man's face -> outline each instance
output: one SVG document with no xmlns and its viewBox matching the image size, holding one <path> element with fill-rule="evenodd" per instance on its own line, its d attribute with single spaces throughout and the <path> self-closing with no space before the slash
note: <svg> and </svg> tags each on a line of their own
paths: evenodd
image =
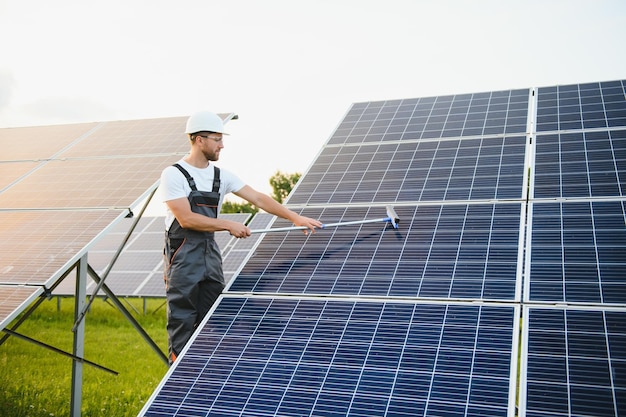
<svg viewBox="0 0 626 417">
<path fill-rule="evenodd" d="M 205 157 L 208 161 L 218 161 L 220 152 L 223 147 L 224 149 L 222 134 L 218 133 L 212 133 L 204 135 L 197 135 L 197 140 L 199 140 L 199 145 L 202 152 Z"/>
</svg>

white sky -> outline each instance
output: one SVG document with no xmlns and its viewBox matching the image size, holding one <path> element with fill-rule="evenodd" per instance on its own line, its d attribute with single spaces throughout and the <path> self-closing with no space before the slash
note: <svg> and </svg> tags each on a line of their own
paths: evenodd
<svg viewBox="0 0 626 417">
<path fill-rule="evenodd" d="M 0 0 L 0 127 L 39 125 L 176 116 L 184 116 L 200 109 L 237 113 L 240 119 L 227 125 L 230 134 L 218 165 L 230 169 L 255 188 L 270 193 L 269 178 L 276 171 L 304 173 L 352 103 L 357 102 L 510 89 L 626 78 L 626 0 L 526 0 L 522 1 L 408 0 L 239 0 L 227 1 L 199 0 Z"/>
</svg>

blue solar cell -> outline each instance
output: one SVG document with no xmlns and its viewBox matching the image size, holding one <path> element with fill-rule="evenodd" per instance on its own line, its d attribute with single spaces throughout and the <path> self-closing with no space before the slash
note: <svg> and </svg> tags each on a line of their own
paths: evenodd
<svg viewBox="0 0 626 417">
<path fill-rule="evenodd" d="M 421 408 L 426 415 L 435 415 L 448 406 L 471 415 L 482 415 L 489 409 L 493 415 L 506 415 L 511 408 L 509 393 L 515 309 L 509 306 L 416 305 L 412 303 L 339 301 L 225 297 L 197 335 L 195 341 L 179 359 L 169 377 L 157 391 L 141 415 L 150 416 L 164 415 L 180 416 L 200 410 L 207 416 L 239 413 L 355 416 L 412 414 Z M 481 338 L 481 332 L 503 330 L 490 336 L 492 344 L 480 347 L 485 356 L 479 359 L 473 355 L 472 340 Z M 476 360 L 483 362 L 481 373 L 471 376 Z M 246 333 L 237 330 L 243 322 L 251 323 Z M 496 358 L 485 366 L 486 358 Z M 287 331 L 291 327 L 299 332 Z M 462 350 L 457 346 L 470 346 Z"/>
</svg>

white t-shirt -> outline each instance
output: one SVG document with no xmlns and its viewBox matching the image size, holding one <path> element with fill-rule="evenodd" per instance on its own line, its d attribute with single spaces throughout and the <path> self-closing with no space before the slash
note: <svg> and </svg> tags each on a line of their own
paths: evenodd
<svg viewBox="0 0 626 417">
<path fill-rule="evenodd" d="M 162 172 L 159 187 L 163 202 L 180 198 L 187 198 L 191 191 L 188 181 L 180 170 L 173 166 L 168 166 Z M 187 163 L 181 159 L 178 163 L 182 167 L 192 176 L 199 191 L 212 191 L 213 187 L 214 169 L 213 163 L 205 168 L 197 168 Z M 224 169 L 220 168 L 220 199 L 218 209 L 219 214 L 224 197 L 228 193 L 240 191 L 245 185 L 243 181 L 231 172 Z M 166 212 L 165 225 L 167 231 L 173 222 L 175 217 L 166 205 Z"/>
</svg>

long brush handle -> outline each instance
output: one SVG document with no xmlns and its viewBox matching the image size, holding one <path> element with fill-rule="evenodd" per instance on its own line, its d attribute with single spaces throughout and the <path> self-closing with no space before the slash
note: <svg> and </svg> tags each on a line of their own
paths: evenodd
<svg viewBox="0 0 626 417">
<path fill-rule="evenodd" d="M 387 218 L 367 220 L 352 221 L 346 222 L 331 223 L 322 225 L 321 229 L 324 229 L 332 227 L 337 227 L 351 225 L 371 223 L 382 222 L 392 222 L 392 218 L 388 217 Z M 273 228 L 256 230 L 252 230 L 251 233 L 261 233 L 278 232 L 282 232 L 308 229 L 307 227 L 301 226 L 291 226 L 293 227 Z"/>
</svg>

